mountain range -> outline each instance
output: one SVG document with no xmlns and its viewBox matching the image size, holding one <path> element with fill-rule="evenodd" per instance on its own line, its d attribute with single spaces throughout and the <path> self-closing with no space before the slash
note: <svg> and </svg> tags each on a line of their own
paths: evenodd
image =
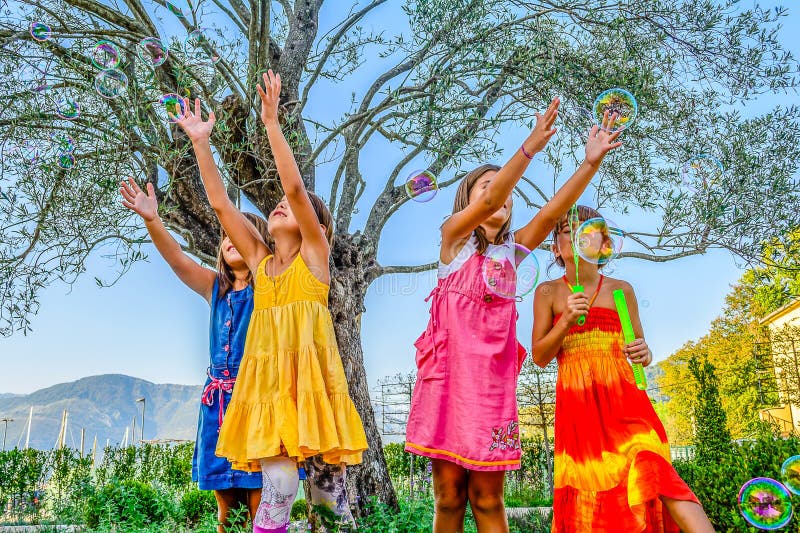
<svg viewBox="0 0 800 533">
<path fill-rule="evenodd" d="M 24 447 L 29 411 L 33 407 L 30 438 L 30 448 L 49 449 L 55 446 L 59 433 L 64 410 L 68 411 L 66 445 L 73 448 L 80 448 L 81 429 L 85 430 L 85 450 L 90 450 L 96 436 L 99 450 L 107 444 L 115 445 L 122 442 L 128 427 L 130 435 L 135 420 L 136 441 L 141 438 L 142 407 L 144 403 L 144 439 L 168 439 L 191 440 L 195 438 L 201 386 L 158 384 L 125 375 L 110 374 L 87 377 L 73 382 L 59 384 L 27 394 L 0 394 L 0 419 L 14 419 L 7 425 L 6 448 Z M 4 425 L 0 425 L 0 432 L 5 432 Z M 136 402 L 140 398 L 144 398 L 145 402 Z"/>
</svg>

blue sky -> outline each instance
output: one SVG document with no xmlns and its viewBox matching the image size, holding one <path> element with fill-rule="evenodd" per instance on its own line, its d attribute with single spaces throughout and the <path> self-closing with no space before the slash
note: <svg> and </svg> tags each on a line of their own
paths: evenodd
<svg viewBox="0 0 800 533">
<path fill-rule="evenodd" d="M 109 265 L 99 257 L 89 263 L 87 271 L 73 287 L 55 283 L 41 294 L 41 311 L 33 319 L 33 333 L 0 339 L 4 379 L 0 392 L 25 393 L 50 385 L 94 374 L 123 373 L 159 383 L 199 384 L 203 381 L 208 360 L 208 305 L 178 281 L 151 246 L 146 248 L 151 260 L 138 264 L 112 288 L 98 288 L 93 277 L 110 277 Z M 646 337 L 659 361 L 687 341 L 702 336 L 723 305 L 724 296 L 742 272 L 727 252 L 715 251 L 709 254 L 661 264 L 627 259 L 618 262 L 613 275 L 630 281 L 637 290 Z M 423 301 L 436 281 L 433 272 L 411 276 L 387 276 L 376 281 L 369 290 L 362 327 L 366 369 L 371 385 L 386 375 L 414 370 L 413 342 L 426 325 L 429 307 Z M 441 191 L 431 202 L 420 204 L 410 202 L 386 225 L 378 258 L 385 264 L 427 262 L 437 258 L 440 220 L 451 211 L 453 189 Z M 369 168 L 366 198 L 383 186 L 383 179 L 370 180 L 369 176 L 385 176 L 386 166 L 399 158 L 387 158 L 381 146 L 365 153 L 362 159 L 363 168 Z M 800 26 L 800 10 L 793 11 L 785 20 L 781 38 L 789 50 L 800 57 Z M 353 84 L 345 88 L 327 87 L 324 100 L 315 94 L 317 110 L 311 107 L 309 113 L 324 113 L 325 101 L 349 100 Z M 800 104 L 800 97 L 795 94 L 764 97 L 751 107 L 756 114 L 777 104 Z M 530 344 L 531 298 L 520 303 L 519 338 L 526 345 Z M 527 132 L 523 127 L 504 130 L 499 144 L 514 151 Z M 370 22 L 376 26 L 395 22 L 397 7 L 385 7 Z M 335 12 L 332 1 L 322 16 L 323 28 L 342 14 Z M 515 227 L 524 223 L 533 213 L 515 209 Z M 527 175 L 535 179 L 547 170 L 536 162 Z M 624 227 L 637 221 L 611 216 Z M 547 254 L 536 252 L 542 267 L 548 263 Z M 364 87 L 374 72 L 364 72 Z M 760 2 L 765 7 L 779 2 Z M 502 163 L 509 151 L 496 161 Z M 379 69 L 367 65 L 366 71 Z M 325 187 L 319 191 L 327 197 Z"/>
</svg>

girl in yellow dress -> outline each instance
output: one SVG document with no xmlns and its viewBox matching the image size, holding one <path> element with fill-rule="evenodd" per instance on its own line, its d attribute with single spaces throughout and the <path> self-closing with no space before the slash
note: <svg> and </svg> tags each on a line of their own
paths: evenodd
<svg viewBox="0 0 800 533">
<path fill-rule="evenodd" d="M 321 198 L 306 191 L 294 157 L 277 121 L 281 79 L 271 71 L 263 76 L 265 88 L 257 87 L 262 102 L 261 113 L 285 195 L 268 217 L 269 230 L 275 244 L 271 255 L 261 239 L 251 233 L 241 213 L 228 197 L 212 155 L 209 139 L 215 120 L 213 111 L 204 123 L 200 115 L 200 102 L 196 99 L 194 113 L 186 100 L 186 114 L 177 122 L 191 140 L 209 200 L 230 239 L 255 276 L 254 305 L 237 383 L 220 432 L 216 453 L 229 459 L 235 468 L 263 473 L 262 497 L 254 522 L 254 533 L 286 533 L 291 509 L 298 487 L 298 464 L 303 462 L 311 480 L 311 503 L 328 507 L 346 523 L 353 523 L 345 490 L 345 465 L 360 463 L 367 444 L 362 422 L 350 397 L 328 307 L 330 275 L 329 260 L 333 231 L 332 216 Z"/>
</svg>

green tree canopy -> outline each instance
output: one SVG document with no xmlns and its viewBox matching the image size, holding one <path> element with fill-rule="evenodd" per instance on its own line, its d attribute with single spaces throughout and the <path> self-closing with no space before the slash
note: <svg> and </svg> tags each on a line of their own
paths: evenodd
<svg viewBox="0 0 800 533">
<path fill-rule="evenodd" d="M 759 409 L 774 405 L 778 400 L 775 377 L 776 363 L 769 352 L 758 348 L 771 340 L 760 324 L 762 318 L 800 296 L 800 272 L 795 251 L 800 241 L 800 231 L 794 230 L 781 240 L 766 244 L 761 264 L 745 271 L 726 297 L 721 315 L 712 322 L 709 332 L 697 341 L 687 343 L 658 366 L 665 372 L 657 381 L 659 392 L 668 397 L 665 425 L 672 441 L 685 444 L 692 442 L 694 424 L 691 419 L 693 397 L 697 395 L 696 382 L 691 377 L 688 364 L 692 358 L 707 356 L 709 362 L 715 366 L 721 400 L 727 414 L 727 424 L 735 439 L 753 435 L 759 423 Z M 792 378 L 785 383 L 784 388 L 798 381 L 797 372 L 787 370 L 786 375 Z M 777 334 L 781 339 L 793 338 L 792 331 L 784 331 Z M 795 362 L 791 359 L 781 359 L 781 365 Z"/>
</svg>

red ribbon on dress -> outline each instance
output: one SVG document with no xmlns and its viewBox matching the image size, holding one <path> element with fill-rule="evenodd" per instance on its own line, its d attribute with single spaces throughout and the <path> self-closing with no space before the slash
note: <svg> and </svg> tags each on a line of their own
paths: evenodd
<svg viewBox="0 0 800 533">
<path fill-rule="evenodd" d="M 236 381 L 236 377 L 223 379 L 221 378 L 215 378 L 208 373 L 209 378 L 211 381 L 204 389 L 201 400 L 204 405 L 208 406 L 212 406 L 214 402 L 214 393 L 217 392 L 219 401 L 219 411 L 218 418 L 219 426 L 222 425 L 224 413 L 224 392 L 231 392 Z"/>
</svg>

